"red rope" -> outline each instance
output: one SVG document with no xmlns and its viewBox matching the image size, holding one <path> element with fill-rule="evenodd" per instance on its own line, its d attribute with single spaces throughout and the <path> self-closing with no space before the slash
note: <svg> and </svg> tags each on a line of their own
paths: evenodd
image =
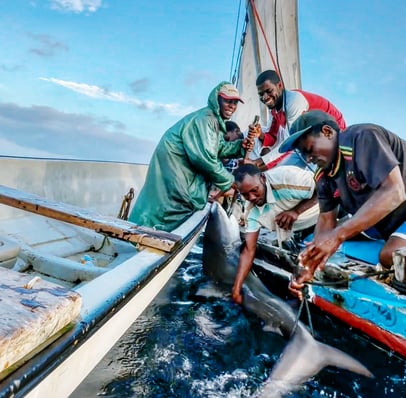
<svg viewBox="0 0 406 398">
<path fill-rule="evenodd" d="M 254 0 L 250 0 L 250 3 L 256 19 L 260 28 L 265 41 L 265 43 L 272 61 L 274 68 L 275 71 L 278 75 L 282 82 L 282 78 L 279 69 L 275 60 L 268 41 L 265 32 L 262 22 L 255 5 Z"/>
</svg>

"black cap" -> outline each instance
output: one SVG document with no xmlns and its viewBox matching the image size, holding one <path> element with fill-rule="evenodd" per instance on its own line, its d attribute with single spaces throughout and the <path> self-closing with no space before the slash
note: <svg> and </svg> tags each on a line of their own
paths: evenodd
<svg viewBox="0 0 406 398">
<path fill-rule="evenodd" d="M 331 121 L 336 122 L 336 120 L 330 115 L 322 111 L 318 110 L 313 110 L 304 113 L 294 121 L 289 131 L 290 135 L 288 138 L 283 141 L 279 148 L 280 153 L 286 152 L 294 149 L 296 141 L 305 133 L 313 127 L 317 125 L 321 125 L 326 124 Z"/>
</svg>

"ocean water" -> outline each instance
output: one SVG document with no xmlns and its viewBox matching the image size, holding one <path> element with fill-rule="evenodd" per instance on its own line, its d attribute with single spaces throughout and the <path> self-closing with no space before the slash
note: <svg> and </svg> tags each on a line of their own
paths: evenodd
<svg viewBox="0 0 406 398">
<path fill-rule="evenodd" d="M 108 397 L 113 398 L 170 398 L 174 397 L 207 398 L 227 397 L 231 398 L 250 397 L 259 391 L 286 344 L 283 338 L 273 333 L 263 331 L 261 321 L 253 315 L 245 311 L 226 297 L 202 296 L 196 293 L 207 281 L 201 270 L 201 243 L 198 243 L 166 287 L 96 368 L 73 393 L 70 398 Z M 374 380 L 340 369 L 327 367 L 286 397 L 376 398 L 387 397 L 406 397 L 406 361 L 381 350 L 364 337 L 325 315 L 312 312 L 312 323 L 317 339 L 351 354 L 369 368 L 375 376 Z"/>
</svg>

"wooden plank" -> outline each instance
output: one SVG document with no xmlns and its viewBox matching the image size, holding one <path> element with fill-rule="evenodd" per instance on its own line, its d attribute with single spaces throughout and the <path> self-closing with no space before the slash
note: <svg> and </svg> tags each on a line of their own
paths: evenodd
<svg viewBox="0 0 406 398">
<path fill-rule="evenodd" d="M 167 252 L 173 251 L 181 241 L 181 237 L 175 234 L 162 231 L 157 231 L 151 228 L 138 226 L 130 222 L 109 216 L 104 216 L 94 211 L 59 202 L 48 200 L 39 196 L 12 188 L 6 186 L 0 185 L 0 203 L 20 209 L 90 229 L 103 234 L 122 240 L 128 241 L 161 250 Z"/>
<path fill-rule="evenodd" d="M 65 288 L 32 275 L 24 274 L 0 267 L 0 374 L 17 362 L 25 358 L 39 346 L 43 345 L 47 341 L 52 341 L 51 337 L 58 334 L 68 325 L 77 320 L 80 313 L 82 300 L 80 295 L 76 292 Z"/>
</svg>

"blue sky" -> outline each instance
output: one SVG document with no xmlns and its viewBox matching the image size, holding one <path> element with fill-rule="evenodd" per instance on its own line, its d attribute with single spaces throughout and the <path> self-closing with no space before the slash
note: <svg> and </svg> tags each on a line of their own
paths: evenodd
<svg viewBox="0 0 406 398">
<path fill-rule="evenodd" d="M 239 0 L 0 0 L 0 142 L 3 154 L 29 156 L 56 156 L 74 158 L 147 162 L 153 149 L 163 132 L 185 114 L 206 105 L 208 94 L 219 81 L 229 80 Z M 380 0 L 299 0 L 299 36 L 302 88 L 327 97 L 341 109 L 348 123 L 375 122 L 406 138 L 406 73 L 406 45 L 404 40 L 406 21 L 406 2 L 399 0 L 386 1 Z"/>
</svg>

